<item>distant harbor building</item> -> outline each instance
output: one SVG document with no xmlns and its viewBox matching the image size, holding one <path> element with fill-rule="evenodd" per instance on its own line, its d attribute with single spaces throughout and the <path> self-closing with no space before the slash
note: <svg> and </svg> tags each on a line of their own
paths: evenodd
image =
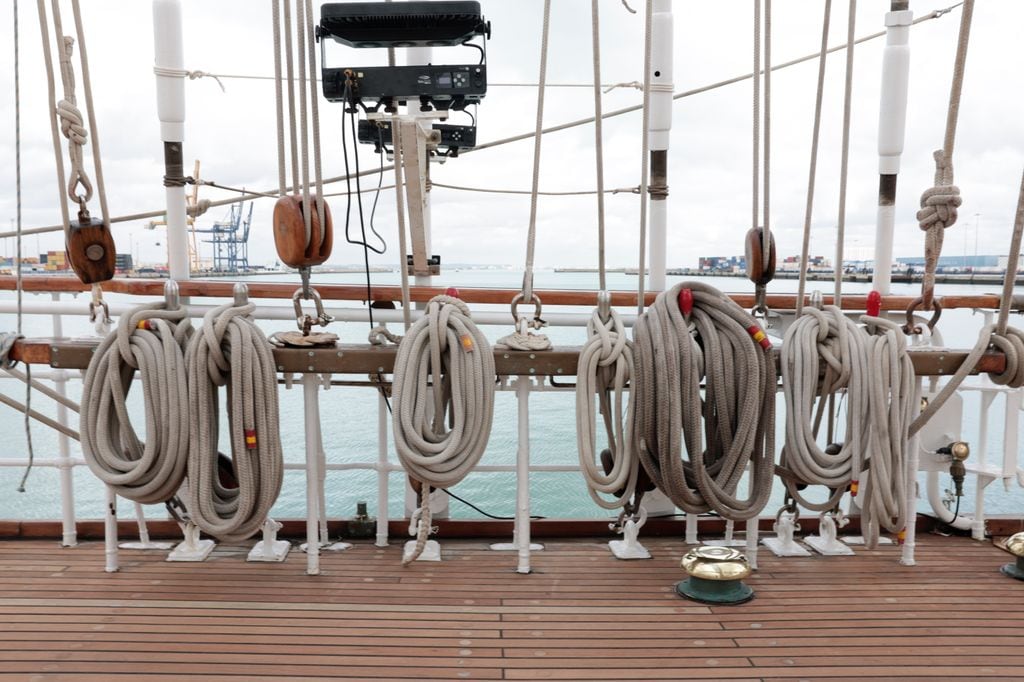
<svg viewBox="0 0 1024 682">
<path fill-rule="evenodd" d="M 115 268 L 117 273 L 128 273 L 134 271 L 133 258 L 130 253 L 118 253 L 115 257 Z"/>
<path fill-rule="evenodd" d="M 702 272 L 710 272 L 725 273 L 744 272 L 746 268 L 745 256 L 733 256 L 729 257 L 712 256 L 708 257 L 700 257 L 698 263 L 698 269 Z"/>
<path fill-rule="evenodd" d="M 1004 272 L 1008 264 L 1008 255 L 950 255 L 940 257 L 938 261 L 938 272 Z M 896 259 L 898 263 L 915 270 L 920 270 L 924 268 L 924 257 L 905 257 Z"/>
<path fill-rule="evenodd" d="M 832 271 L 832 265 L 829 259 L 823 256 L 809 256 L 808 261 L 808 271 Z M 781 260 L 777 265 L 777 270 L 799 272 L 801 259 L 800 256 L 789 256 Z"/>
</svg>

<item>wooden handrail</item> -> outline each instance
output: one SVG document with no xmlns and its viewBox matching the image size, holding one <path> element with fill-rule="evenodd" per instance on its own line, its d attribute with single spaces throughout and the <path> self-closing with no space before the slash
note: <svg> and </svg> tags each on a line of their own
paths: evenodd
<svg viewBox="0 0 1024 682">
<path fill-rule="evenodd" d="M 87 292 L 90 288 L 72 276 L 37 276 L 22 277 L 23 289 L 30 292 Z M 102 283 L 105 292 L 146 296 L 162 296 L 165 279 L 118 278 Z M 535 290 L 545 305 L 594 307 L 597 303 L 597 292 L 592 290 Z M 230 298 L 235 280 L 226 279 L 222 281 L 192 280 L 179 282 L 180 296 L 200 298 L 207 297 Z M 509 304 L 520 289 L 500 288 L 468 288 L 459 286 L 460 297 L 469 304 Z M 996 294 L 954 295 L 940 297 L 944 309 L 997 309 L 1000 304 L 1000 296 Z M 246 281 L 251 299 L 291 299 L 299 283 Z M 324 301 L 365 301 L 367 288 L 363 285 L 327 284 L 321 283 L 314 286 Z M 769 308 L 780 310 L 795 310 L 797 297 L 793 294 L 770 294 L 766 301 Z M 400 286 L 371 286 L 374 301 L 401 302 Z M 882 310 L 903 312 L 915 300 L 916 296 L 887 296 L 882 298 Z M 413 302 L 425 302 L 434 296 L 445 293 L 446 287 L 411 286 L 409 291 Z M 636 306 L 636 291 L 611 291 L 612 306 Z M 847 295 L 843 297 L 844 308 L 851 310 L 865 310 L 866 295 Z M 754 304 L 754 294 L 730 293 L 730 297 L 742 307 L 751 308 Z M 0 276 L 0 290 L 16 290 L 16 278 L 12 276 Z M 651 305 L 658 292 L 646 292 L 644 305 Z M 832 303 L 832 296 L 823 296 L 825 304 Z"/>
</svg>

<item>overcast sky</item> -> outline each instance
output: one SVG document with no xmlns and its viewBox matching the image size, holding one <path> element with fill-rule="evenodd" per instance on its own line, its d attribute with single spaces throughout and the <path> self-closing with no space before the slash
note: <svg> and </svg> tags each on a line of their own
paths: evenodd
<svg viewBox="0 0 1024 682">
<path fill-rule="evenodd" d="M 954 163 L 964 200 L 960 223 L 947 234 L 945 254 L 982 253 L 1006 253 L 1024 158 L 1024 95 L 1019 46 L 1024 4 L 1018 0 L 977 1 Z M 751 83 L 747 81 L 675 102 L 669 173 L 669 266 L 694 266 L 699 256 L 740 254 L 750 221 Z M 109 201 L 114 216 L 161 208 L 164 199 L 162 150 L 155 104 L 151 3 L 140 0 L 82 0 Z M 226 94 L 211 79 L 187 82 L 186 166 L 201 158 L 204 177 L 226 185 L 264 190 L 277 187 L 273 81 L 224 79 Z M 932 150 L 941 145 L 960 11 L 913 28 L 910 107 L 897 210 L 896 255 L 919 255 L 923 237 L 914 220 L 919 194 L 933 182 Z M 772 80 L 772 221 L 782 257 L 800 252 L 817 63 L 810 62 L 775 73 Z M 433 194 L 433 250 L 446 261 L 522 265 L 530 198 L 467 193 L 437 188 Z M 220 74 L 273 74 L 269 0 L 184 0 L 186 68 Z M 679 92 L 752 70 L 752 1 L 675 2 L 675 86 Z M 25 228 L 60 222 L 35 2 L 20 1 L 23 207 Z M 848 257 L 870 258 L 876 209 L 878 84 L 884 39 L 856 47 L 848 216 Z M 482 0 L 483 11 L 494 27 L 488 50 L 489 79 L 493 84 L 537 81 L 542 0 Z M 537 264 L 541 266 L 596 264 L 596 209 L 592 197 L 541 197 L 538 218 Z M 844 52 L 829 56 L 811 252 L 831 256 L 835 245 Z M 524 141 L 464 156 L 432 169 L 435 181 L 477 187 L 529 189 L 533 144 Z M 549 83 L 591 83 L 589 1 L 553 0 Z M 630 15 L 618 0 L 601 0 L 604 82 L 642 80 L 643 0 L 630 0 L 640 13 Z M 542 190 L 580 190 L 594 188 L 594 128 L 582 127 L 544 137 Z M 5 231 L 15 215 L 12 4 L 7 0 L 0 24 L 0 88 L 10 94 L 0 108 L 0 224 Z M 780 62 L 817 50 L 824 3 L 810 0 L 774 0 L 774 61 Z M 492 85 L 478 113 L 478 141 L 489 141 L 533 129 L 536 90 Z M 639 184 L 641 119 L 636 112 L 608 121 L 605 127 L 606 185 L 613 188 Z M 634 194 L 607 197 L 609 266 L 636 265 L 639 200 Z M 545 124 L 552 125 L 592 114 L 594 102 L 588 89 L 553 88 L 548 91 Z M 143 261 L 166 261 L 163 231 L 145 231 L 141 221 L 114 226 L 120 252 L 133 246 Z M 341 175 L 340 105 L 321 102 L 325 176 Z M 256 263 L 275 259 L 270 233 L 271 199 L 256 202 L 250 258 Z M 881 30 L 888 0 L 861 0 L 857 14 L 857 36 Z M 389 244 L 396 240 L 393 192 L 384 192 L 376 223 Z M 606 111 L 640 102 L 641 94 L 635 89 L 616 89 L 603 98 Z M 834 1 L 830 45 L 845 41 L 847 2 Z M 337 238 L 332 263 L 360 262 L 362 252 Z M 381 51 L 351 50 L 349 64 L 380 64 Z M 940 0 L 911 0 L 916 16 L 953 3 Z M 62 236 L 53 233 L 37 239 L 40 250 L 61 248 Z M 330 200 L 339 229 L 346 204 L 340 196 Z M 361 149 L 361 162 L 366 168 L 378 163 L 370 148 Z M 201 227 L 224 215 L 216 208 L 200 220 Z M 200 196 L 218 200 L 227 194 L 204 187 Z M 393 250 L 374 262 L 392 264 L 399 259 Z M 25 253 L 35 253 L 36 238 L 28 237 Z M 65 31 L 71 33 L 71 8 L 65 10 Z M 13 240 L 5 240 L 1 253 L 11 254 Z"/>
</svg>

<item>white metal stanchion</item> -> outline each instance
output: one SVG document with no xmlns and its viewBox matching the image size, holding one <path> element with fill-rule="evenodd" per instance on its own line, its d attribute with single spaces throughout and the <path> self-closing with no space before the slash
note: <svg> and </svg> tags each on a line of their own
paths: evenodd
<svg viewBox="0 0 1024 682">
<path fill-rule="evenodd" d="M 304 394 L 306 471 L 306 510 L 307 540 L 306 545 L 307 567 L 306 571 L 308 575 L 316 575 L 320 573 L 319 558 L 319 520 L 320 516 L 319 505 L 320 498 L 318 490 L 319 484 L 320 417 L 319 408 L 319 381 L 314 373 L 305 373 L 302 379 Z"/>
<path fill-rule="evenodd" d="M 530 573 L 530 552 L 543 550 L 543 544 L 531 543 L 530 532 L 529 463 L 530 448 L 529 439 L 529 394 L 532 382 L 531 376 L 517 376 L 515 385 L 518 409 L 518 442 L 516 468 L 516 502 L 513 543 L 497 543 L 490 545 L 490 549 L 498 551 L 517 551 L 518 557 L 517 572 L 523 574 Z"/>
<path fill-rule="evenodd" d="M 105 534 L 105 571 L 110 573 L 119 571 L 119 561 L 117 539 L 117 497 L 112 487 L 106 485 L 106 507 L 104 528 Z"/>
<path fill-rule="evenodd" d="M 916 540 L 916 525 L 918 490 L 917 481 L 917 474 L 919 463 L 920 431 L 911 438 L 909 445 L 910 456 L 907 465 L 907 489 L 906 500 L 907 508 L 906 521 L 907 525 L 903 533 L 900 564 L 907 566 L 916 566 L 915 554 Z M 914 404 L 920 406 L 923 384 L 922 377 L 917 377 L 915 381 Z M 919 410 L 915 409 L 913 413 L 913 418 L 917 417 Z"/>
<path fill-rule="evenodd" d="M 62 547 L 73 547 L 77 545 L 77 538 L 73 484 L 73 464 L 70 452 L 70 440 L 66 433 L 58 433 L 58 441 L 60 492 L 62 519 Z M 55 390 L 63 398 L 67 398 L 67 370 L 59 370 L 53 382 Z M 69 426 L 68 408 L 59 401 L 57 407 L 57 421 L 64 426 Z M 63 338 L 62 316 L 55 313 L 52 318 L 54 338 Z M 61 295 L 58 291 L 51 294 L 52 301 L 59 302 Z"/>
<path fill-rule="evenodd" d="M 698 528 L 699 520 L 699 515 L 692 513 L 687 513 L 685 517 L 685 543 L 689 545 L 694 545 L 699 544 Z"/>
<path fill-rule="evenodd" d="M 382 391 L 378 391 L 378 461 L 377 472 L 378 494 L 376 538 L 375 546 L 380 547 L 387 547 L 389 538 L 389 482 L 390 470 L 388 458 L 388 415 L 386 399 Z"/>
</svg>

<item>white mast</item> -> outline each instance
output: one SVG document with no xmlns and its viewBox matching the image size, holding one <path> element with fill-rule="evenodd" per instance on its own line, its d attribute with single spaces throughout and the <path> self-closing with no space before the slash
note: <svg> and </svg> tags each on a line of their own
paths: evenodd
<svg viewBox="0 0 1024 682">
<path fill-rule="evenodd" d="M 190 276 L 182 146 L 184 134 L 185 107 L 181 0 L 153 0 L 153 16 L 158 115 L 161 123 L 161 138 L 164 142 L 167 240 L 169 275 L 174 280 L 187 280 Z"/>
<path fill-rule="evenodd" d="M 648 127 L 650 148 L 649 223 L 648 257 L 650 272 L 648 281 L 650 291 L 663 291 L 666 287 L 667 213 L 668 186 L 667 181 L 667 166 L 673 108 L 673 56 L 674 34 L 672 0 L 654 0 L 652 19 L 652 31 L 651 62 Z"/>
<path fill-rule="evenodd" d="M 890 294 L 893 248 L 896 184 L 904 145 L 910 58 L 909 35 L 914 14 L 909 9 L 909 0 L 891 0 L 891 11 L 886 14 L 886 44 L 883 55 L 878 141 L 880 185 L 876 229 L 873 280 L 874 289 L 883 295 Z"/>
</svg>

